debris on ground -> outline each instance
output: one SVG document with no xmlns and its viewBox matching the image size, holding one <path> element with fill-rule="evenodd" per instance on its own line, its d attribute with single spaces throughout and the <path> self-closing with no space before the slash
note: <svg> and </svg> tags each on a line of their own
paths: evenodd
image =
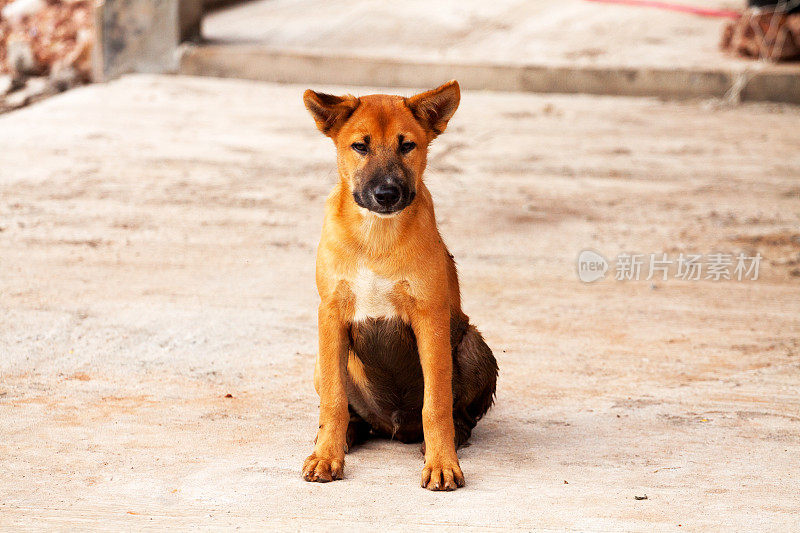
<svg viewBox="0 0 800 533">
<path fill-rule="evenodd" d="M 91 60 L 94 37 L 92 18 L 92 3 L 87 0 L 0 0 L 0 113 L 26 105 L 32 102 L 91 80 Z"/>
<path fill-rule="evenodd" d="M 784 61 L 800 58 L 800 13 L 787 13 L 771 10 L 749 9 L 740 18 L 725 25 L 720 46 L 724 50 L 737 55 L 750 58 L 774 61 Z"/>
<path fill-rule="evenodd" d="M 639 501 L 644 500 L 648 500 L 648 496 L 646 494 L 642 496 L 635 495 L 634 498 L 635 500 Z"/>
</svg>

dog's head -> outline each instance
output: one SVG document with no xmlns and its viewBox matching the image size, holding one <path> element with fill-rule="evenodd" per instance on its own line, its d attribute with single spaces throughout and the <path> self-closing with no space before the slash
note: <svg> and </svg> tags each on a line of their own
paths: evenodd
<svg viewBox="0 0 800 533">
<path fill-rule="evenodd" d="M 339 172 L 357 204 L 361 207 L 382 216 L 390 216 L 401 211 L 413 202 L 426 165 L 428 145 L 438 135 L 442 133 L 459 105 L 460 91 L 458 83 L 453 80 L 436 89 L 407 98 L 388 95 L 370 95 L 357 98 L 351 95 L 335 96 L 307 90 L 304 94 L 304 102 L 320 130 L 335 142 Z"/>
</svg>

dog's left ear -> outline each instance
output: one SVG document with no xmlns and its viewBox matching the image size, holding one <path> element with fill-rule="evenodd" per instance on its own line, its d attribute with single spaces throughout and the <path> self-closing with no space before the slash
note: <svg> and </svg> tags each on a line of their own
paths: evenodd
<svg viewBox="0 0 800 533">
<path fill-rule="evenodd" d="M 359 104 L 359 99 L 351 95 L 338 96 L 322 93 L 318 93 L 309 89 L 305 91 L 303 98 L 305 106 L 311 114 L 315 121 L 319 130 L 326 135 L 330 137 L 334 136 L 337 130 L 341 127 L 357 108 Z"/>
<path fill-rule="evenodd" d="M 460 88 L 457 80 L 452 80 L 439 87 L 405 99 L 406 104 L 411 110 L 416 119 L 427 129 L 432 132 L 434 137 L 444 132 L 449 121 L 459 106 L 460 98 Z"/>
</svg>

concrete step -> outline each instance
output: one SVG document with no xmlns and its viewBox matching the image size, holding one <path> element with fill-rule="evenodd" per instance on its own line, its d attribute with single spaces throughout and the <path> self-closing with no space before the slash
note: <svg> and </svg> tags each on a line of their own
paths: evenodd
<svg viewBox="0 0 800 533">
<path fill-rule="evenodd" d="M 393 57 L 329 54 L 313 51 L 277 49 L 261 44 L 215 44 L 199 46 L 188 45 L 181 51 L 180 74 L 235 78 L 286 83 L 396 87 L 432 87 L 455 77 L 465 89 L 554 93 L 580 93 L 602 95 L 641 96 L 674 99 L 705 98 L 725 98 L 737 101 L 767 101 L 800 104 L 800 65 L 756 62 L 722 66 L 717 68 L 686 66 L 666 67 L 662 66 L 610 65 L 484 63 L 461 60 L 400 59 Z"/>
</svg>

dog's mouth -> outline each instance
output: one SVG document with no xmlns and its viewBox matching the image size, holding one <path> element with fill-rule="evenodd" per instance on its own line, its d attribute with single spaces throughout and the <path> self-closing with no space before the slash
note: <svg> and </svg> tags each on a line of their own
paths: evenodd
<svg viewBox="0 0 800 533">
<path fill-rule="evenodd" d="M 367 186 L 353 192 L 353 198 L 357 205 L 378 215 L 384 217 L 395 215 L 410 205 L 413 201 L 416 194 L 403 184 L 395 180 L 379 180 L 381 181 L 367 183 Z"/>
</svg>

